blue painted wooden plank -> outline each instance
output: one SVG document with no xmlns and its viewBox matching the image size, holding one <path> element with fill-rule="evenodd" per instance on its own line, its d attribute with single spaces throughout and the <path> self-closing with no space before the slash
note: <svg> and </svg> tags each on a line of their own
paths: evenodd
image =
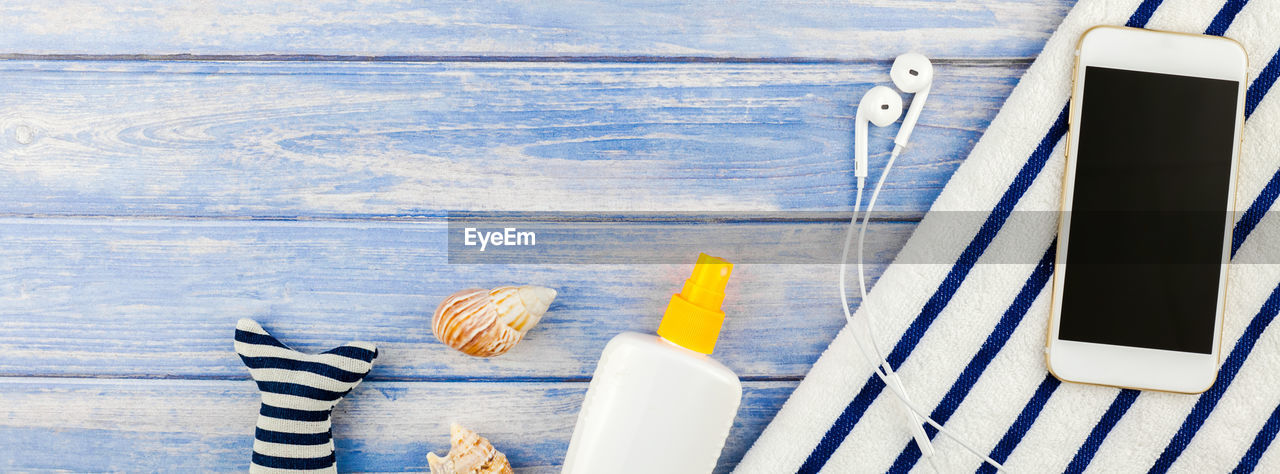
<svg viewBox="0 0 1280 474">
<path fill-rule="evenodd" d="M 229 472 L 247 469 L 258 402 L 257 390 L 250 381 L 111 380 L 0 378 L 0 465 L 5 471 L 62 470 L 85 472 L 106 471 Z M 334 417 L 338 467 L 344 471 L 426 471 L 426 453 L 448 451 L 448 424 L 456 421 L 488 437 L 520 470 L 553 471 L 562 461 L 587 384 L 583 383 L 442 383 L 364 382 L 338 405 Z M 790 394 L 797 382 L 745 382 L 743 403 L 723 451 L 717 472 L 729 472 Z"/>
<path fill-rule="evenodd" d="M 822 263 L 737 265 L 724 307 L 728 316 L 715 356 L 745 377 L 801 377 L 844 322 L 838 305 L 835 260 L 845 228 L 845 222 L 755 222 L 716 224 L 618 224 L 584 236 L 581 247 L 603 254 L 625 254 L 641 247 L 671 252 L 663 264 L 594 264 L 589 260 L 558 264 L 450 265 L 443 222 L 162 220 L 136 219 L 0 218 L 0 376 L 34 376 L 244 378 L 247 374 L 231 349 L 233 323 L 240 317 L 255 317 L 277 336 L 302 350 L 321 350 L 355 338 L 378 343 L 383 353 L 370 378 L 386 380 L 543 380 L 586 379 L 606 341 L 621 331 L 653 332 L 671 294 L 679 290 L 698 251 L 707 251 L 739 262 L 763 248 Z M 561 291 L 549 313 L 511 353 L 492 359 L 474 359 L 439 344 L 430 331 L 431 312 L 446 295 L 466 287 L 494 287 L 503 284 L 541 284 Z M 914 223 L 875 223 L 868 235 L 868 274 L 874 281 L 914 228 Z M 658 234 L 702 236 L 703 242 L 643 242 Z M 753 248 L 732 242 L 762 242 Z M 686 232 L 707 226 L 711 232 Z"/>
<path fill-rule="evenodd" d="M 442 214 L 443 210 L 586 211 L 697 211 L 848 210 L 852 202 L 852 122 L 857 98 L 872 85 L 888 83 L 887 64 L 661 64 L 317 63 L 0 61 L 0 153 L 5 157 L 0 178 L 0 215 L 284 216 L 364 217 Z M 940 64 L 935 86 L 910 149 L 901 157 L 880 201 L 883 210 L 923 213 L 990 121 L 1024 69 L 1022 65 Z M 872 129 L 873 171 L 886 159 L 894 127 Z"/>
<path fill-rule="evenodd" d="M 299 0 L 243 4 L 217 4 L 155 0 L 104 3 L 85 0 L 10 0 L 1 5 L 0 53 L 250 53 L 382 55 L 612 55 L 706 56 L 711 57 L 813 57 L 858 60 L 888 58 L 907 50 L 917 50 L 940 57 L 1033 58 L 1072 4 L 1072 0 L 1004 0 L 895 2 L 888 0 L 852 3 L 840 1 L 683 2 L 604 1 L 596 0 L 536 4 L 512 1 L 470 2 L 455 0 L 425 3 L 384 0 L 365 1 L 356 8 L 345 2 Z"/>
</svg>

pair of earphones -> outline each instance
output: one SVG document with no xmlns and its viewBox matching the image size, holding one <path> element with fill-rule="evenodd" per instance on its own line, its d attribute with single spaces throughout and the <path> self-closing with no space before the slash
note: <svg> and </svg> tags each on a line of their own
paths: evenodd
<svg viewBox="0 0 1280 474">
<path fill-rule="evenodd" d="M 907 53 L 897 57 L 891 67 L 890 76 L 896 87 L 904 92 L 914 94 L 913 99 L 900 129 L 895 138 L 894 153 L 899 153 L 906 144 L 915 127 L 931 88 L 933 77 L 933 68 L 929 58 L 917 53 Z M 876 86 L 869 90 L 860 100 L 855 117 L 855 173 L 861 182 L 867 177 L 868 141 L 868 122 L 880 127 L 887 126 L 895 122 L 903 115 L 903 99 L 891 88 L 884 86 Z"/>
<path fill-rule="evenodd" d="M 910 400 L 901 381 L 878 347 L 870 319 L 872 311 L 868 306 L 866 282 L 863 261 L 863 253 L 867 223 L 886 178 L 900 153 L 904 150 L 921 114 L 932 85 L 933 68 L 929 58 L 917 53 L 909 53 L 896 57 L 889 75 L 896 87 L 906 93 L 914 94 L 902 124 L 894 140 L 894 147 L 876 184 L 862 218 L 858 241 L 858 256 L 857 265 L 863 313 L 871 354 L 867 354 L 867 347 L 854 335 L 860 353 L 874 367 L 873 371 L 909 412 L 912 436 L 923 457 L 937 471 L 932 443 L 920 422 L 927 423 L 954 440 L 961 446 L 998 469 L 1003 471 L 1003 466 L 970 446 L 930 417 Z M 891 87 L 875 86 L 860 99 L 855 118 L 855 175 L 857 179 L 857 190 L 854 213 L 846 235 L 841 261 L 839 287 L 844 313 L 849 325 L 853 319 L 847 296 L 845 277 L 849 250 L 861 205 L 865 180 L 868 174 L 868 122 L 882 128 L 897 121 L 903 112 L 903 100 Z"/>
</svg>

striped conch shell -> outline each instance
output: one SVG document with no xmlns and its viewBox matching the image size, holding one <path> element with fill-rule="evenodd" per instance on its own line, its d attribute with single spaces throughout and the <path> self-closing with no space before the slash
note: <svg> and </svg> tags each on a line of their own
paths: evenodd
<svg viewBox="0 0 1280 474">
<path fill-rule="evenodd" d="M 434 313 L 432 329 L 437 338 L 445 344 L 471 356 L 486 357 L 501 355 L 514 347 L 533 326 L 537 324 L 557 294 L 553 289 L 536 286 L 501 286 L 491 290 L 471 289 L 462 290 L 451 295 L 441 302 Z"/>
<path fill-rule="evenodd" d="M 445 457 L 438 456 L 433 453 L 428 453 L 427 460 L 432 474 L 513 474 L 513 470 L 504 454 L 496 450 L 488 440 L 474 432 L 455 423 L 451 425 L 451 448 Z"/>
</svg>

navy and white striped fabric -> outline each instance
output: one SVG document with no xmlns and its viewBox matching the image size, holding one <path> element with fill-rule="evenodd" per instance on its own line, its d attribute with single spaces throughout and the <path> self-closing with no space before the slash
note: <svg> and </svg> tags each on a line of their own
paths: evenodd
<svg viewBox="0 0 1280 474">
<path fill-rule="evenodd" d="M 269 334 L 255 321 L 241 318 L 236 325 L 235 348 L 261 392 L 261 405 L 257 421 L 250 473 L 284 472 L 337 472 L 331 430 L 331 417 L 334 406 L 368 374 L 377 355 L 377 349 L 370 343 L 354 342 L 317 354 L 305 354 L 291 349 Z"/>
<path fill-rule="evenodd" d="M 957 171 L 901 254 L 949 254 L 948 264 L 892 264 L 858 312 L 873 308 L 878 339 L 917 405 L 932 409 L 932 417 L 1015 472 L 1085 471 L 1279 472 L 1280 456 L 1269 451 L 1280 425 L 1280 329 L 1270 327 L 1280 309 L 1280 267 L 1263 257 L 1280 255 L 1280 219 L 1269 211 L 1280 192 L 1280 99 L 1267 97 L 1280 74 L 1280 0 L 1080 0 L 1053 35 L 963 165 Z M 1227 36 L 1241 42 L 1250 56 L 1245 127 L 1232 255 L 1237 264 L 1230 267 L 1221 369 L 1216 384 L 1202 395 L 1182 395 L 1060 383 L 1045 370 L 1043 351 L 1049 308 L 1047 284 L 1052 274 L 1056 218 L 1039 225 L 1007 225 L 1017 211 L 1057 211 L 1074 47 L 1082 32 L 1099 23 Z M 923 468 L 905 423 L 908 416 L 858 353 L 854 338 L 860 336 L 848 328 L 839 334 L 736 469 L 743 473 L 810 472 L 903 472 Z M 937 438 L 938 462 L 946 471 L 992 471 L 945 437 Z M 1038 258 L 1015 264 L 993 256 L 999 250 L 1034 245 Z M 969 223 L 944 215 L 980 211 L 986 218 Z M 953 242 L 939 242 L 939 235 L 960 236 Z"/>
</svg>

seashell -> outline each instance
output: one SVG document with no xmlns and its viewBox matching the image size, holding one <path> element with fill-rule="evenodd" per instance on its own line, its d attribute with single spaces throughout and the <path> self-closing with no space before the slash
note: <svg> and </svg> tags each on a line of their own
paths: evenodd
<svg viewBox="0 0 1280 474">
<path fill-rule="evenodd" d="M 427 459 L 432 474 L 512 474 L 513 472 L 509 462 L 504 454 L 496 450 L 487 439 L 468 429 L 454 423 L 451 427 L 451 448 L 444 458 L 428 452 Z"/>
<path fill-rule="evenodd" d="M 440 341 L 466 354 L 478 357 L 490 357 L 500 355 L 514 347 L 533 326 L 537 324 L 557 294 L 554 289 L 536 286 L 501 286 L 491 290 L 471 289 L 462 290 L 451 295 L 441 302 L 434 313 L 432 327 L 433 332 Z"/>
</svg>

